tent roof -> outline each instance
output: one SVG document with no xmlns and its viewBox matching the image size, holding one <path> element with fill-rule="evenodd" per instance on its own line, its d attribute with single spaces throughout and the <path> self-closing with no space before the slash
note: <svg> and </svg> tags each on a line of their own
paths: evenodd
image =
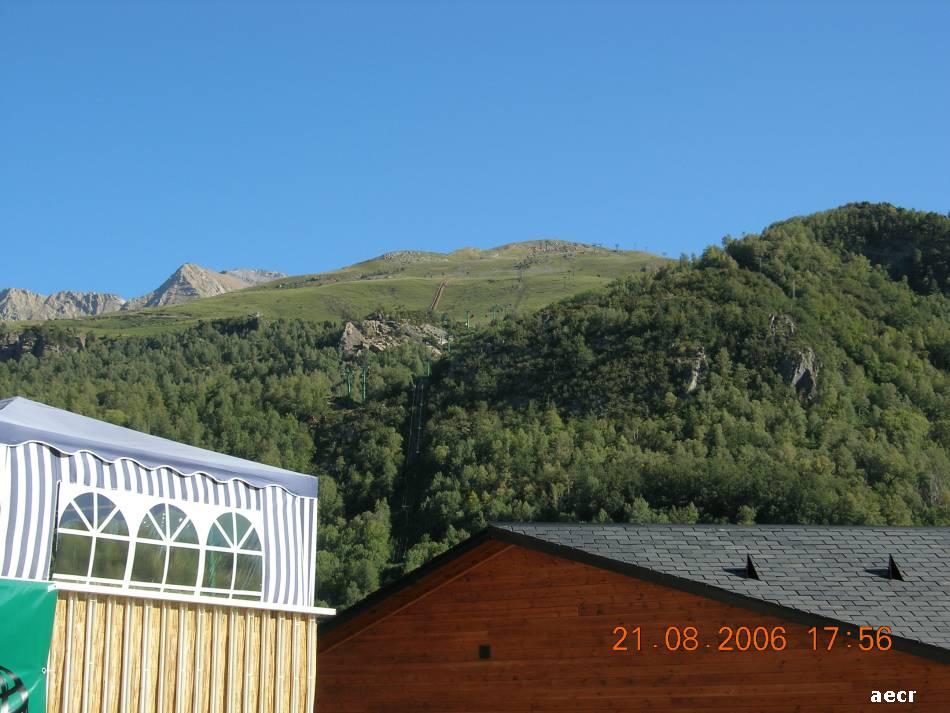
<svg viewBox="0 0 950 713">
<path fill-rule="evenodd" d="M 317 497 L 317 478 L 207 450 L 125 428 L 52 407 L 20 397 L 0 400 L 0 444 L 15 445 L 28 442 L 44 443 L 64 453 L 87 451 L 106 461 L 129 458 L 148 468 L 168 467 L 185 474 L 204 473 L 219 480 L 237 479 L 257 487 L 278 486 L 299 496 Z"/>
</svg>

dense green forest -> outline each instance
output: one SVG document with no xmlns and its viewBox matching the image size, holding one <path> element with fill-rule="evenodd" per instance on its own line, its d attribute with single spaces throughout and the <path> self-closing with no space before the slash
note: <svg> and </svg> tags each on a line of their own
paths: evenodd
<svg viewBox="0 0 950 713">
<path fill-rule="evenodd" d="M 950 524 L 950 218 L 881 205 L 855 204 L 778 224 L 651 272 L 636 272 L 603 289 L 472 331 L 458 325 L 450 353 L 429 367 L 424 346 L 412 344 L 366 357 L 366 401 L 358 388 L 349 395 L 338 346 L 341 324 L 247 319 L 208 322 L 178 334 L 125 338 L 81 337 L 52 324 L 29 330 L 26 349 L 8 350 L 0 366 L 0 395 L 17 394 L 164 436 L 321 476 L 319 599 L 333 606 L 347 606 L 388 580 L 411 569 L 492 520 L 574 520 L 640 522 Z"/>
</svg>

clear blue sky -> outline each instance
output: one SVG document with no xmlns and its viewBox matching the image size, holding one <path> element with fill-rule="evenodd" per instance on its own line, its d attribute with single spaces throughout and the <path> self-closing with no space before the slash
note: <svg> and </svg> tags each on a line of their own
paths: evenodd
<svg viewBox="0 0 950 713">
<path fill-rule="evenodd" d="M 185 260 L 212 267 L 259 266 L 297 274 L 329 269 L 395 249 L 444 250 L 550 236 L 669 253 L 696 252 L 725 235 L 757 231 L 772 221 L 860 199 L 944 212 L 950 210 L 950 5 L 945 2 L 467 2 L 72 2 L 0 1 L 0 284 L 37 290 L 98 289 L 131 296 L 148 291 Z"/>
</svg>

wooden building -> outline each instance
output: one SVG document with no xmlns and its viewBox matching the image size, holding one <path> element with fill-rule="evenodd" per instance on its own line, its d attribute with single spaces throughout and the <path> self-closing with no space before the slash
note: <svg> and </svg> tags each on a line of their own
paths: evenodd
<svg viewBox="0 0 950 713">
<path fill-rule="evenodd" d="M 0 402 L 0 577 L 27 582 L 46 581 L 58 591 L 45 685 L 49 713 L 242 713 L 246 711 L 312 711 L 315 695 L 317 620 L 334 610 L 314 607 L 318 479 L 126 429 L 20 398 Z"/>
<path fill-rule="evenodd" d="M 425 711 L 448 713 L 575 711 L 710 711 L 734 713 L 836 713 L 880 710 L 880 703 L 903 703 L 903 710 L 950 712 L 950 528 L 673 526 L 521 524 L 493 526 L 322 625 L 319 644 L 318 713 Z"/>
</svg>

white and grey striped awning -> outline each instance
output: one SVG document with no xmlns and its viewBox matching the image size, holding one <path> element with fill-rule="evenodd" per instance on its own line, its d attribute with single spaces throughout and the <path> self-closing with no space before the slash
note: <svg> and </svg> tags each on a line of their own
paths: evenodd
<svg viewBox="0 0 950 713">
<path fill-rule="evenodd" d="M 16 397 L 0 404 L 0 576 L 27 579 L 49 579 L 53 541 L 58 515 L 66 503 L 60 502 L 61 488 L 72 494 L 87 488 L 109 494 L 120 504 L 124 494 L 175 504 L 193 512 L 198 509 L 244 511 L 261 524 L 264 561 L 263 602 L 307 606 L 314 603 L 317 513 L 316 478 L 257 464 L 121 428 Z M 59 433 L 73 425 L 78 429 L 73 433 Z M 123 438 L 132 446 L 124 453 Z"/>
</svg>

